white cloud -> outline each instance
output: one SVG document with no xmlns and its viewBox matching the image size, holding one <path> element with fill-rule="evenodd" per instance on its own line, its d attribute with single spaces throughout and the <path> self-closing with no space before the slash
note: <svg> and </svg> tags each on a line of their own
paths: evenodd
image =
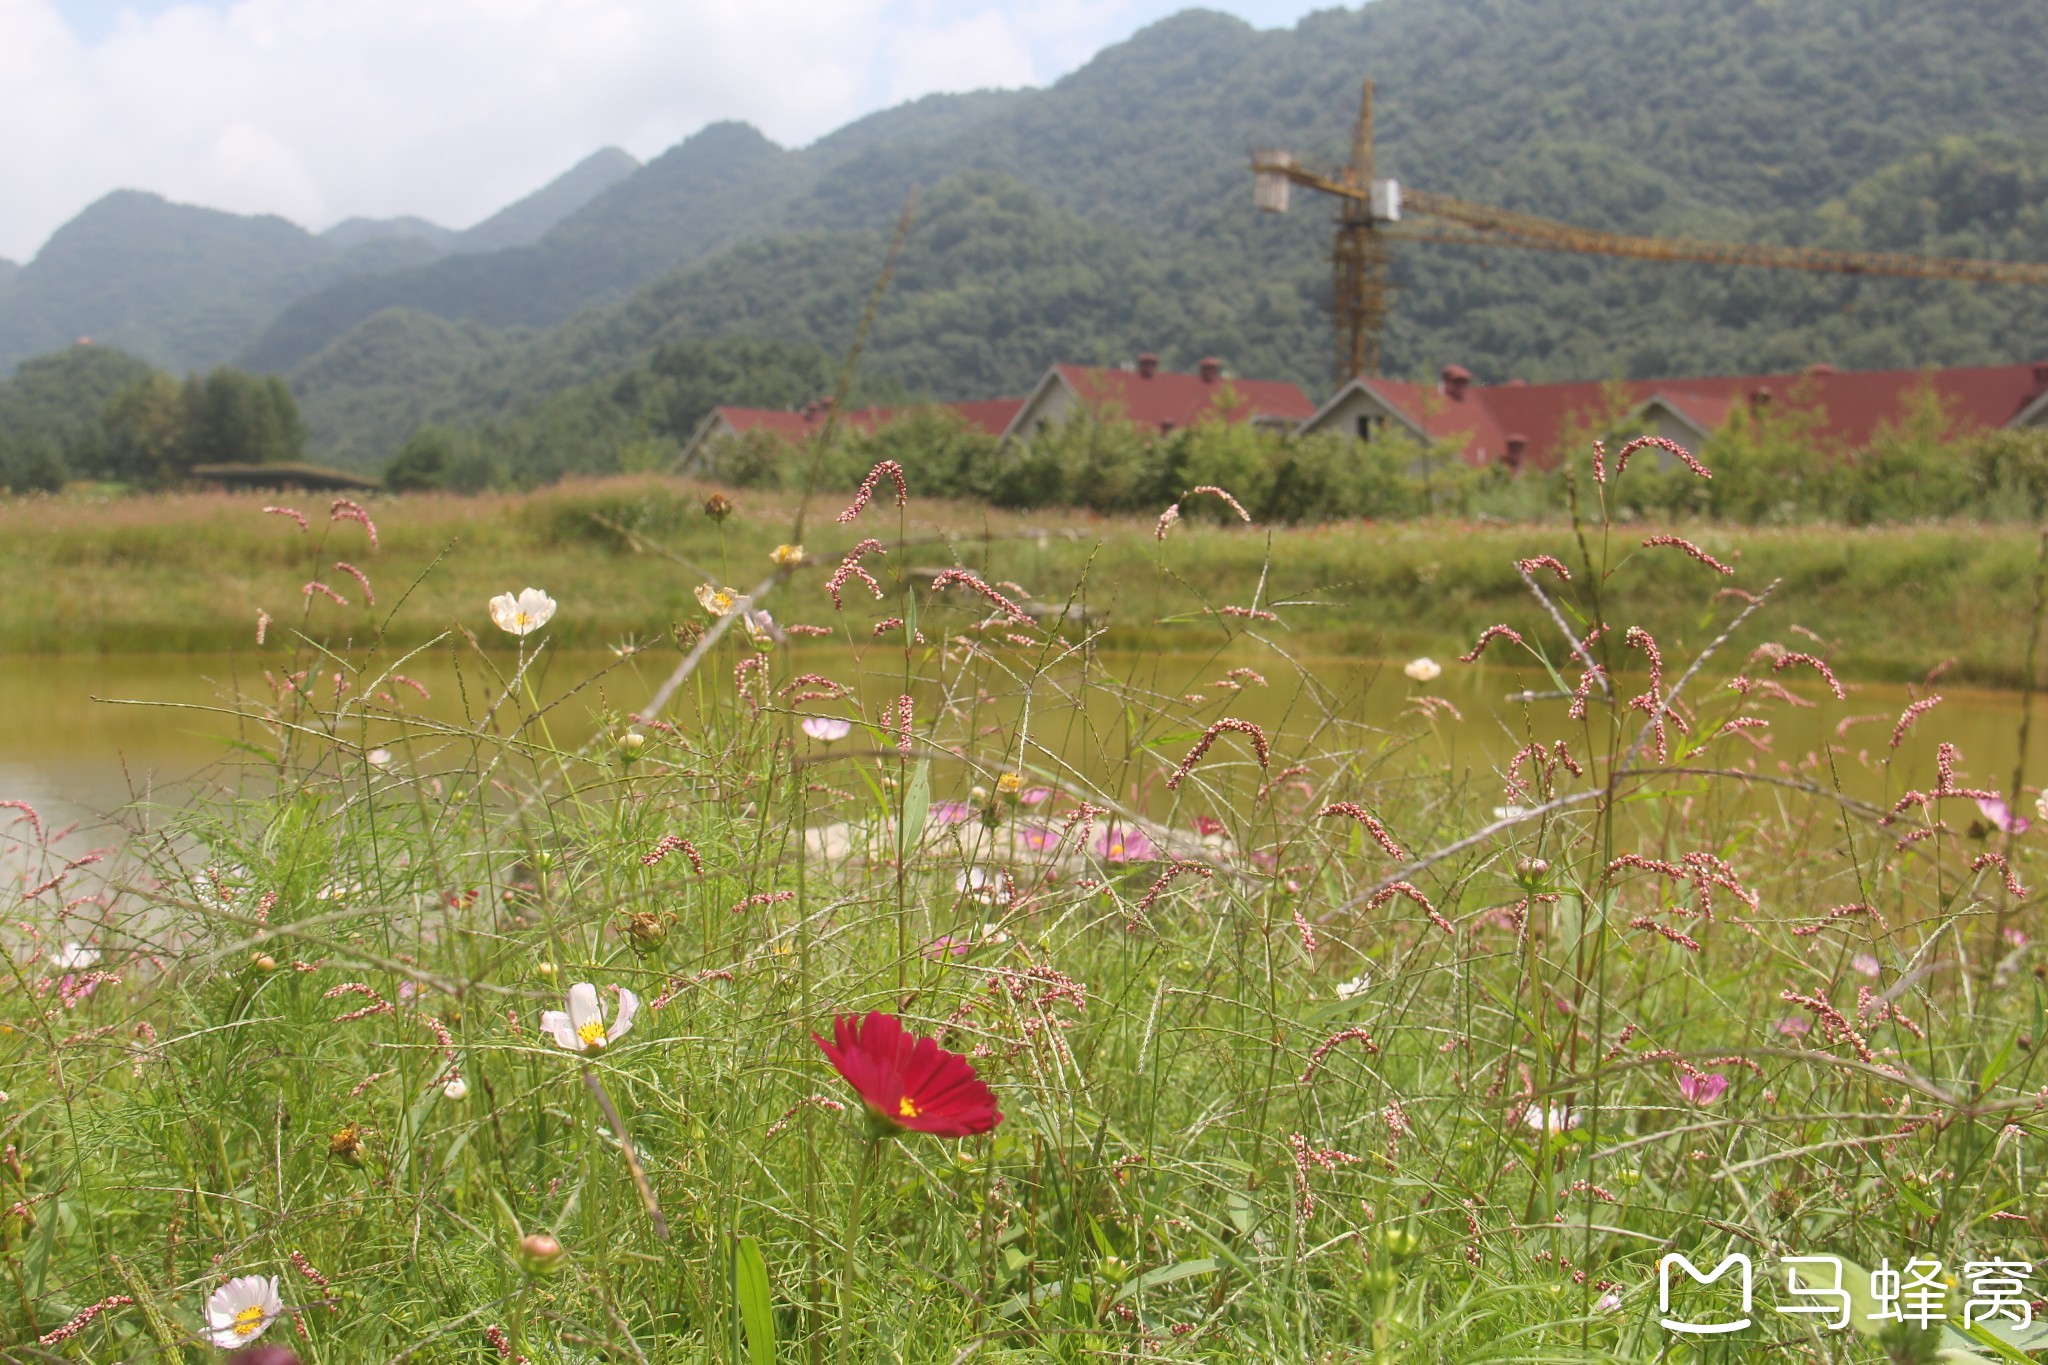
<svg viewBox="0 0 2048 1365">
<path fill-rule="evenodd" d="M 216 0 L 121 13 L 109 24 L 100 2 L 82 39 L 51 0 L 0 0 L 0 196 L 0 255 L 25 260 L 60 223 L 109 190 L 128 186 L 235 212 L 275 212 L 318 229 L 345 216 L 416 214 L 456 227 L 478 220 L 607 143 L 649 158 L 712 120 L 742 118 L 786 145 L 800 145 L 872 109 L 932 92 L 1040 83 L 1177 5 L 1167 0 L 482 0 Z M 1246 0 L 1254 10 L 1294 0 Z"/>
</svg>

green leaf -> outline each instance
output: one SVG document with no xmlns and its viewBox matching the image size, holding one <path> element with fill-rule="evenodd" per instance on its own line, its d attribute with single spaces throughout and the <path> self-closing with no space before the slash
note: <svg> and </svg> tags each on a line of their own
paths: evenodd
<svg viewBox="0 0 2048 1365">
<path fill-rule="evenodd" d="M 920 762 L 911 777 L 905 793 L 898 849 L 899 857 L 906 860 L 919 844 L 930 805 L 930 760 Z"/>
<path fill-rule="evenodd" d="M 1222 1268 L 1222 1263 L 1213 1257 L 1181 1262 L 1148 1271 L 1125 1284 L 1114 1298 L 1119 1301 L 1141 1291 L 1195 1276 L 1214 1273 Z"/>
<path fill-rule="evenodd" d="M 773 1310 L 771 1285 L 764 1257 L 757 1238 L 751 1235 L 741 1235 L 735 1243 L 735 1282 L 737 1303 L 746 1334 L 750 1365 L 776 1365 L 776 1333 Z"/>
</svg>

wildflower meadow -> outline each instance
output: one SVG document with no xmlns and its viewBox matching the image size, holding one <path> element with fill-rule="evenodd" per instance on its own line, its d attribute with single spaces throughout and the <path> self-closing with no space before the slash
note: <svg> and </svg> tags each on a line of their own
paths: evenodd
<svg viewBox="0 0 2048 1365">
<path fill-rule="evenodd" d="M 2037 950 L 2041 775 L 2025 766 L 2047 553 L 2000 640 L 1953 641 L 2024 678 L 2019 730 L 1999 749 L 1949 738 L 1936 655 L 1901 704 L 1873 712 L 1785 585 L 1608 511 L 1631 478 L 1713 478 L 1687 451 L 1644 439 L 1595 456 L 1542 550 L 1507 560 L 1521 595 L 1457 657 L 1351 661 L 1399 689 L 1399 707 L 1367 716 L 1336 669 L 1295 649 L 1248 511 L 1220 484 L 1185 491 L 1115 572 L 1199 605 L 1119 632 L 1125 646 L 1177 650 L 1194 692 L 1105 648 L 1084 557 L 1069 582 L 1018 583 L 912 528 L 916 476 L 883 459 L 854 487 L 813 495 L 712 562 L 643 541 L 693 610 L 646 623 L 593 671 L 553 667 L 551 637 L 607 605 L 500 565 L 502 594 L 427 617 L 434 564 L 408 582 L 383 573 L 375 504 L 249 509 L 292 562 L 216 704 L 162 715 L 223 727 L 222 758 L 188 800 L 138 800 L 106 828 L 63 830 L 27 801 L 0 799 L 12 948 L 0 1035 L 0 1357 L 25 1361 L 482 1362 L 2028 1360 L 2042 1328 L 2048 970 Z M 1631 604 L 1686 575 L 1686 646 Z M 1189 587 L 1226 537 L 1251 569 L 1218 596 Z M 698 513 L 723 536 L 758 513 L 717 493 Z M 373 604 L 368 624 L 332 627 L 335 600 Z"/>
</svg>

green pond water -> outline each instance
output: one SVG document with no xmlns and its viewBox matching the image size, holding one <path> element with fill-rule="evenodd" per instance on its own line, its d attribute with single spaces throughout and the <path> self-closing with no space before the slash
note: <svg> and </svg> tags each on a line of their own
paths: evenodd
<svg viewBox="0 0 2048 1365">
<path fill-rule="evenodd" d="M 920 731 L 941 708 L 954 712 L 947 737 L 964 741 L 965 758 L 933 769 L 934 799 L 960 797 L 1004 762 L 1002 746 L 1027 715 L 1033 764 L 1095 784 L 1140 808 L 1164 812 L 1163 777 L 1204 724 L 1226 714 L 1254 721 L 1274 735 L 1275 768 L 1313 756 L 1390 750 L 1380 771 L 1397 774 L 1423 764 L 1469 774 L 1475 791 L 1502 800 L 1494 770 L 1532 733 L 1543 739 L 1582 737 L 1560 701 L 1520 702 L 1511 693 L 1548 684 L 1539 669 L 1446 665 L 1442 676 L 1424 688 L 1404 677 L 1398 661 L 1282 657 L 1266 646 L 1244 641 L 1213 655 L 1103 655 L 1098 662 L 1130 690 L 1080 684 L 1074 664 L 1057 665 L 1026 690 L 1029 655 L 1012 649 L 993 660 L 942 669 L 943 682 L 914 686 Z M 263 779 L 262 753 L 276 742 L 235 711 L 235 696 L 272 696 L 263 671 L 284 672 L 287 654 L 0 658 L 0 799 L 30 801 L 52 825 L 82 822 L 76 839 L 115 844 L 114 815 L 137 805 L 172 808 L 199 793 Z M 1886 781 L 1874 762 L 1886 753 L 1893 720 L 1915 694 L 1892 684 L 1854 687 L 1841 703 L 1807 680 L 1794 685 L 1820 704 L 1811 709 L 1772 706 L 1773 736 L 1767 753 L 1731 736 L 1695 763 L 1782 776 L 1836 745 L 1831 764 L 1845 792 L 1867 799 L 1887 798 Z M 588 739 L 606 716 L 640 709 L 678 659 L 664 646 L 622 661 L 607 653 L 541 652 L 524 688 L 548 710 L 526 733 L 567 749 Z M 1942 687 L 1945 702 L 1920 721 L 1901 751 L 1889 789 L 1932 782 L 1936 742 L 1959 744 L 1971 783 L 2005 789 L 2013 774 L 2022 707 L 2018 694 Z M 516 656 L 440 649 L 401 667 L 432 695 L 389 686 L 411 710 L 441 725 L 472 729 L 498 706 L 485 731 L 509 732 L 520 709 L 501 701 Z M 842 644 L 820 642 L 795 649 L 783 677 L 802 671 L 828 675 L 854 691 L 870 717 L 904 688 L 902 651 L 871 647 L 858 659 Z M 395 759 L 424 772 L 468 761 L 475 747 L 401 724 L 378 722 L 344 731 L 350 744 L 391 746 Z M 1710 662 L 1688 694 L 1697 704 L 1718 706 L 1737 656 Z M 2048 715 L 2031 730 L 2029 782 L 2048 780 Z M 699 679 L 727 691 L 738 650 L 725 647 L 708 659 Z M 683 727 L 699 724 L 697 690 L 686 685 L 665 715 Z M 1423 692 L 1442 698 L 1459 712 L 1421 721 L 1414 699 Z M 306 679 L 323 706 L 333 698 L 331 663 Z M 812 699 L 803 711 L 853 716 L 853 703 Z M 1214 750 L 1218 762 L 1243 762 L 1246 749 L 1229 735 Z M 1239 676 L 1239 690 L 1217 685 L 1233 667 L 1256 669 L 1267 686 Z M 1168 717 L 1151 719 L 1132 696 L 1161 700 Z M 858 731 L 836 753 L 873 752 Z M 822 783 L 835 782 L 829 762 L 816 770 Z M 1839 730 L 1845 717 L 1882 716 Z"/>
</svg>

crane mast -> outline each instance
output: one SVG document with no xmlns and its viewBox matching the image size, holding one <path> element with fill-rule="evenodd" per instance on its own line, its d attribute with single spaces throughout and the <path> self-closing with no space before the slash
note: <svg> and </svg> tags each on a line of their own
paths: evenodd
<svg viewBox="0 0 2048 1365">
<path fill-rule="evenodd" d="M 1375 176 L 1373 145 L 1373 81 L 1364 82 L 1349 164 L 1331 175 L 1304 165 L 1286 151 L 1262 150 L 1253 157 L 1255 204 L 1264 211 L 1287 212 L 1294 184 L 1333 197 L 1339 215 L 1332 253 L 1336 382 L 1379 372 L 1380 332 L 1386 315 L 1391 241 L 1402 240 L 1829 273 L 2048 286 L 2048 264 L 1639 236 L 1611 233 L 1409 188 Z"/>
</svg>

